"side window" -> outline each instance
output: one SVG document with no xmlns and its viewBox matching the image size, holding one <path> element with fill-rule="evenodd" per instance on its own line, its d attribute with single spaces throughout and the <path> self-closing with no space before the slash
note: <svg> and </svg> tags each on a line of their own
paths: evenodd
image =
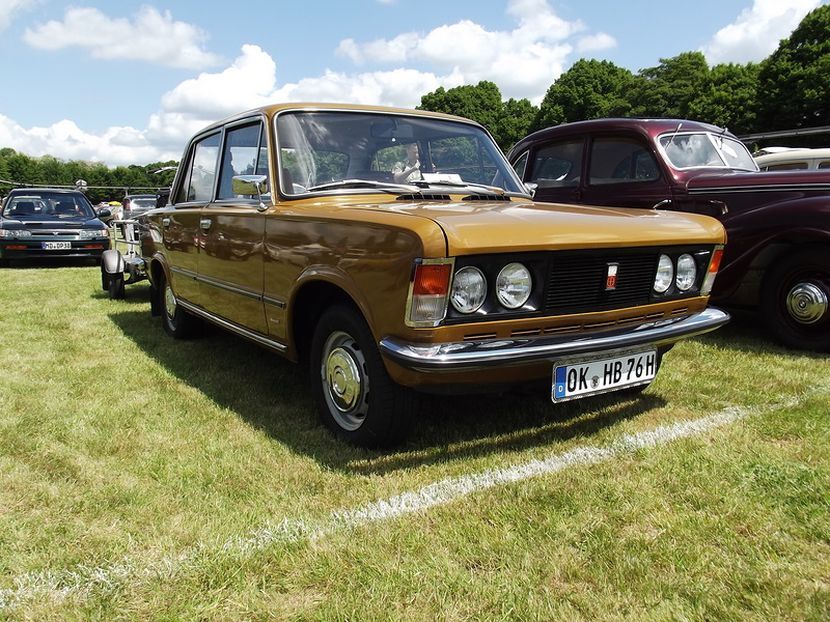
<svg viewBox="0 0 830 622">
<path fill-rule="evenodd" d="M 536 152 L 529 181 L 537 183 L 539 188 L 566 187 L 578 186 L 580 179 L 584 142 L 581 138 L 546 145 Z"/>
<path fill-rule="evenodd" d="M 807 162 L 794 162 L 790 163 L 773 164 L 768 165 L 762 168 L 762 170 L 769 171 L 803 170 L 807 170 L 808 166 Z"/>
<path fill-rule="evenodd" d="M 217 198 L 222 199 L 233 198 L 232 179 L 234 175 L 249 175 L 256 174 L 261 168 L 260 160 L 265 159 L 264 167 L 267 172 L 267 157 L 266 150 L 260 148 L 262 129 L 262 123 L 236 127 L 226 130 L 222 159 L 222 164 L 219 188 Z"/>
<path fill-rule="evenodd" d="M 216 133 L 197 142 L 193 148 L 183 180 L 182 184 L 176 196 L 175 203 L 194 201 L 206 202 L 212 199 L 213 190 L 216 173 L 220 138 L 220 134 Z"/>
<path fill-rule="evenodd" d="M 597 138 L 592 143 L 589 179 L 590 185 L 601 185 L 623 183 L 634 183 L 656 181 L 660 176 L 658 165 L 651 153 L 647 150 L 636 140 L 624 138 Z"/>
<path fill-rule="evenodd" d="M 513 167 L 519 178 L 523 180 L 528 159 L 529 155 L 529 152 L 524 152 L 518 160 L 514 163 Z"/>
</svg>

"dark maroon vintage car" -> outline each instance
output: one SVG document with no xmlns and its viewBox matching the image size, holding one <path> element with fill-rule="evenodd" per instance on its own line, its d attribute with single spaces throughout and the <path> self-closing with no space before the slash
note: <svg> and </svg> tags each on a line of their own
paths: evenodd
<svg viewBox="0 0 830 622">
<path fill-rule="evenodd" d="M 603 119 L 564 124 L 539 131 L 521 140 L 509 153 L 510 161 L 524 182 L 534 187 L 536 201 L 679 210 L 717 216 L 725 225 L 729 237 L 712 298 L 722 305 L 757 308 L 776 339 L 791 347 L 824 351 L 830 348 L 830 171 L 761 172 L 744 145 L 724 128 L 686 120 L 654 119 Z"/>
</svg>

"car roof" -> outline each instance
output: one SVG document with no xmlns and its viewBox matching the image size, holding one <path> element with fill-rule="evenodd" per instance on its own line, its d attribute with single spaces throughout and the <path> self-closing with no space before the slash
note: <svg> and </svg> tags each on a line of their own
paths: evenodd
<svg viewBox="0 0 830 622">
<path fill-rule="evenodd" d="M 625 117 L 621 118 L 605 118 L 564 123 L 539 130 L 520 140 L 511 150 L 512 155 L 524 150 L 530 143 L 560 136 L 575 135 L 591 132 L 633 130 L 654 138 L 665 133 L 677 131 L 681 132 L 711 132 L 724 133 L 734 138 L 726 129 L 708 123 L 686 119 L 664 118 L 638 118 Z"/>
<path fill-rule="evenodd" d="M 259 114 L 265 115 L 269 119 L 282 112 L 291 111 L 331 111 L 384 113 L 445 119 L 480 126 L 480 124 L 467 118 L 443 113 L 411 109 L 382 106 L 376 106 L 342 103 L 295 102 L 297 103 L 278 103 L 259 107 L 236 114 L 213 123 L 196 133 L 201 134 L 229 123 Z"/>
<path fill-rule="evenodd" d="M 830 148 L 792 148 L 781 151 L 777 151 L 756 156 L 755 159 L 759 164 L 781 163 L 797 161 L 805 161 L 815 159 L 830 159 Z"/>
<path fill-rule="evenodd" d="M 24 188 L 14 188 L 9 191 L 9 197 L 11 194 L 28 193 L 41 193 L 46 192 L 73 195 L 78 195 L 85 196 L 81 191 L 73 189 L 61 188 L 37 187 L 26 187 Z"/>
</svg>

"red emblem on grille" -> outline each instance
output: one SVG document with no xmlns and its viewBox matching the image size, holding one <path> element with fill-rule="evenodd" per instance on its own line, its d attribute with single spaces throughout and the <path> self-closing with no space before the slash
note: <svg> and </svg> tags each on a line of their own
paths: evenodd
<svg viewBox="0 0 830 622">
<path fill-rule="evenodd" d="M 605 291 L 612 291 L 616 289 L 617 276 L 618 268 L 618 264 L 614 263 L 608 263 L 607 266 L 607 271 Z"/>
</svg>

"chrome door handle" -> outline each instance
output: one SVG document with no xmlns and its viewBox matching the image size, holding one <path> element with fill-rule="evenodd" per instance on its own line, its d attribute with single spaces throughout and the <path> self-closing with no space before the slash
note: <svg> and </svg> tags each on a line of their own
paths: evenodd
<svg viewBox="0 0 830 622">
<path fill-rule="evenodd" d="M 162 226 L 166 228 L 170 226 L 171 222 L 171 219 L 168 217 L 164 217 L 161 222 L 162 222 Z"/>
<path fill-rule="evenodd" d="M 206 231 L 209 230 L 212 224 L 212 220 L 209 218 L 204 218 L 200 219 L 200 228 Z"/>
</svg>

